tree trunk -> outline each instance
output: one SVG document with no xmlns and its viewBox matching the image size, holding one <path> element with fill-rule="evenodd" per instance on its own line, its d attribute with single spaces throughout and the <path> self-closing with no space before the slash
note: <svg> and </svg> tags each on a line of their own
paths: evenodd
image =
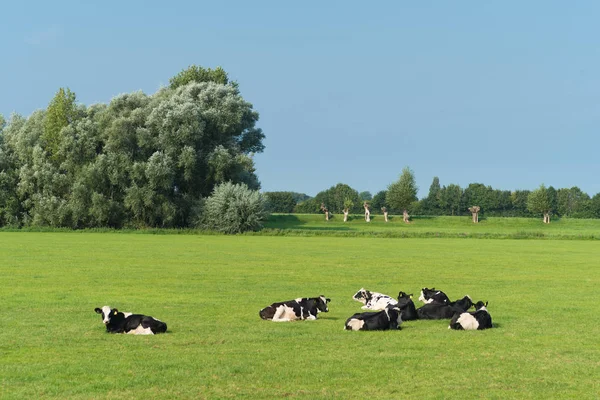
<svg viewBox="0 0 600 400">
<path fill-rule="evenodd" d="M 550 213 L 548 212 L 544 212 L 544 223 L 549 224 L 550 224 Z"/>
<path fill-rule="evenodd" d="M 405 223 L 409 223 L 409 213 L 408 215 L 406 208 L 403 212 L 403 220 Z"/>
<path fill-rule="evenodd" d="M 387 224 L 388 221 L 388 213 L 386 210 L 384 213 L 384 219 Z"/>
<path fill-rule="evenodd" d="M 472 213 L 473 223 L 478 223 L 478 214 L 477 212 L 474 212 Z"/>
<path fill-rule="evenodd" d="M 330 220 L 329 219 L 329 213 L 326 209 L 325 213 L 326 221 Z"/>
<path fill-rule="evenodd" d="M 364 207 L 365 211 L 365 218 L 366 222 L 370 222 L 370 212 L 367 205 L 365 203 Z"/>
<path fill-rule="evenodd" d="M 343 209 L 344 218 L 344 222 L 347 222 L 349 211 L 350 210 L 346 209 L 344 211 Z"/>
</svg>

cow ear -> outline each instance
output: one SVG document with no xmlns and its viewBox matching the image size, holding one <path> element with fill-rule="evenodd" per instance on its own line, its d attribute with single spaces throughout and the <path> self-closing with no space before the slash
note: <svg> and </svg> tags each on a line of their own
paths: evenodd
<svg viewBox="0 0 600 400">
<path fill-rule="evenodd" d="M 409 294 L 409 298 L 412 298 L 413 296 L 413 294 Z"/>
<path fill-rule="evenodd" d="M 326 298 L 326 303 L 332 302 L 331 301 L 331 299 L 330 298 Z"/>
<path fill-rule="evenodd" d="M 103 313 L 101 312 L 103 311 L 99 308 L 95 308 L 94 311 L 99 314 Z"/>
<path fill-rule="evenodd" d="M 485 302 L 485 307 L 489 306 L 488 305 L 488 301 Z"/>
<path fill-rule="evenodd" d="M 118 312 L 118 308 L 117 310 L 116 308 L 112 310 L 112 311 L 115 316 Z"/>
</svg>

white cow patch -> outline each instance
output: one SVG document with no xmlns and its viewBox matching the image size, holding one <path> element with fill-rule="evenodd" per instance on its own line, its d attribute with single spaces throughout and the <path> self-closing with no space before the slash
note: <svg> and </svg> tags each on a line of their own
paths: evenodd
<svg viewBox="0 0 600 400">
<path fill-rule="evenodd" d="M 135 330 L 131 330 L 127 332 L 127 334 L 142 335 L 153 335 L 151 328 L 142 328 L 144 327 L 140 324 Z"/>
<path fill-rule="evenodd" d="M 463 328 L 465 330 L 477 330 L 479 323 L 474 316 L 469 313 L 462 313 L 459 317 L 457 321 Z"/>
<path fill-rule="evenodd" d="M 110 306 L 103 306 L 101 310 L 102 310 L 103 316 L 103 323 L 108 324 L 108 323 L 110 319 L 110 313 L 111 309 Z"/>
<path fill-rule="evenodd" d="M 285 305 L 282 305 L 277 308 L 275 313 L 272 319 L 275 322 L 286 322 L 291 321 L 296 319 L 296 315 L 293 309 Z"/>
<path fill-rule="evenodd" d="M 356 319 L 352 319 L 346 324 L 352 329 L 350 330 L 356 331 L 360 330 L 364 325 L 364 320 Z"/>
<path fill-rule="evenodd" d="M 132 313 L 125 312 L 123 313 L 125 318 L 126 318 L 132 315 Z"/>
</svg>

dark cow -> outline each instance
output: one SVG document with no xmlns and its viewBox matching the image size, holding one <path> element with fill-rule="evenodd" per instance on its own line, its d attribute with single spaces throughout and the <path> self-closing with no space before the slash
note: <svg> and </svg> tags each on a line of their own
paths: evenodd
<svg viewBox="0 0 600 400">
<path fill-rule="evenodd" d="M 420 301 L 426 304 L 449 304 L 450 302 L 448 296 L 443 292 L 434 288 L 429 289 L 427 288 L 422 288 L 419 300 Z"/>
<path fill-rule="evenodd" d="M 109 306 L 104 306 L 101 308 L 95 308 L 95 312 L 102 315 L 103 323 L 105 324 L 107 332 L 112 333 L 120 333 L 131 334 L 148 335 L 162 333 L 166 332 L 167 328 L 166 323 L 152 317 L 139 314 L 125 313 L 119 311 L 115 308 L 113 309 Z"/>
<path fill-rule="evenodd" d="M 450 319 L 457 313 L 462 313 L 467 311 L 473 304 L 471 299 L 468 295 L 463 298 L 448 304 L 442 304 L 434 303 L 426 304 L 418 309 L 417 312 L 419 319 L 432 319 L 436 320 L 441 319 Z"/>
<path fill-rule="evenodd" d="M 375 310 L 383 310 L 390 305 L 394 305 L 398 302 L 393 298 L 387 295 L 376 292 L 372 292 L 362 288 L 353 296 L 353 299 L 360 302 L 365 305 L 360 308 L 364 309 Z"/>
<path fill-rule="evenodd" d="M 403 321 L 416 320 L 418 319 L 418 316 L 415 305 L 412 299 L 412 294 L 407 294 L 401 290 L 398 296 L 398 302 L 397 304 L 401 311 L 401 317 Z"/>
<path fill-rule="evenodd" d="M 282 302 L 274 303 L 260 310 L 259 315 L 262 319 L 275 321 L 276 322 L 281 322 L 297 320 L 316 320 L 318 312 L 329 312 L 327 305 L 331 300 L 322 295 L 321 296 L 312 298 L 300 298 L 293 300 Z"/>
<path fill-rule="evenodd" d="M 480 330 L 492 328 L 492 320 L 487 308 L 488 302 L 479 301 L 475 305 L 476 312 L 466 312 L 455 315 L 450 322 L 449 329 L 464 330 Z"/>
<path fill-rule="evenodd" d="M 402 321 L 400 308 L 396 305 L 390 305 L 383 310 L 378 312 L 368 312 L 355 314 L 348 319 L 345 324 L 345 330 L 351 330 L 355 331 L 362 330 L 367 330 L 371 331 L 376 330 L 400 330 Z"/>
</svg>

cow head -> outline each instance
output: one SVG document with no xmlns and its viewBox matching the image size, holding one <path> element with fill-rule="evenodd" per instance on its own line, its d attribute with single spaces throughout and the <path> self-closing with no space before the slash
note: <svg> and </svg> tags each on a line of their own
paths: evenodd
<svg viewBox="0 0 600 400">
<path fill-rule="evenodd" d="M 471 297 L 467 295 L 461 299 L 454 302 L 454 306 L 458 307 L 464 311 L 466 311 L 473 306 L 473 303 Z"/>
<path fill-rule="evenodd" d="M 363 288 L 361 288 L 353 297 L 353 299 L 362 303 L 365 304 L 372 298 L 371 292 Z"/>
<path fill-rule="evenodd" d="M 317 298 L 317 308 L 319 312 L 328 312 L 328 305 L 327 305 L 331 300 L 322 295 Z"/>
<path fill-rule="evenodd" d="M 482 310 L 487 310 L 487 306 L 488 304 L 487 300 L 485 303 L 482 301 L 478 301 L 475 305 L 475 309 L 477 310 L 484 309 Z"/>
<path fill-rule="evenodd" d="M 95 308 L 95 312 L 102 315 L 103 323 L 107 326 L 110 322 L 111 318 L 112 318 L 118 315 L 119 313 L 118 309 L 113 309 L 112 310 L 110 306 L 104 306 L 101 308 Z"/>
<path fill-rule="evenodd" d="M 403 308 L 409 304 L 412 303 L 412 294 L 408 294 L 402 291 L 400 291 L 398 297 L 398 303 L 397 305 L 401 308 Z"/>
</svg>

